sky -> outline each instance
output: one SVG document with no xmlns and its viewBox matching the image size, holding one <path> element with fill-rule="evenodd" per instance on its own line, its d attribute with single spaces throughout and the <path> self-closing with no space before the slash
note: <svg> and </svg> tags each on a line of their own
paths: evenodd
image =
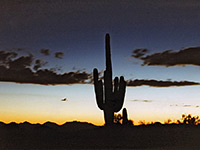
<svg viewBox="0 0 200 150">
<path fill-rule="evenodd" d="M 143 0 L 67 0 L 69 1 L 59 0 L 55 1 L 51 0 L 14 0 L 10 1 L 4 0 L 0 0 L 0 7 L 0 121 L 8 123 L 13 121 L 18 122 L 28 121 L 32 123 L 42 123 L 50 121 L 62 124 L 68 121 L 82 121 L 89 122 L 99 125 L 104 125 L 103 112 L 98 107 L 96 103 L 93 82 L 92 70 L 97 67 L 101 73 L 105 68 L 105 34 L 109 32 L 111 43 L 111 50 L 113 69 L 113 78 L 116 76 L 124 76 L 127 83 L 126 93 L 123 108 L 127 108 L 129 119 L 133 119 L 136 125 L 139 121 L 158 121 L 163 122 L 169 118 L 175 120 L 180 119 L 182 114 L 186 114 L 199 115 L 200 109 L 200 92 L 200 77 L 200 2 L 197 0 L 153 0 L 149 1 Z M 65 97 L 67 101 L 62 101 Z"/>
</svg>

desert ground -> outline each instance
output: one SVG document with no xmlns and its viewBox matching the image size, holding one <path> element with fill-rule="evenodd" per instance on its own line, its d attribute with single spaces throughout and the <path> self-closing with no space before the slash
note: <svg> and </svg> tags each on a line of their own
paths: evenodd
<svg viewBox="0 0 200 150">
<path fill-rule="evenodd" d="M 69 122 L 64 124 L 60 126 L 54 123 L 48 122 L 44 124 L 31 124 L 26 122 L 19 124 L 13 123 L 7 124 L 1 123 L 0 128 L 0 150 L 9 149 L 98 149 L 96 150 L 103 149 L 109 150 L 116 149 L 125 149 L 148 150 L 175 150 L 179 149 L 190 150 L 196 150 L 200 149 L 200 126 L 175 125 L 164 125 L 160 124 L 156 125 L 144 125 L 128 127 L 118 126 L 111 127 L 97 126 L 88 123 L 74 122 Z"/>
</svg>

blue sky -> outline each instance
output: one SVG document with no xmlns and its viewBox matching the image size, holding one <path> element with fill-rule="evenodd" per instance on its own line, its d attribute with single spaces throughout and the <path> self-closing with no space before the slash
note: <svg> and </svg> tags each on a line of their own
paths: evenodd
<svg viewBox="0 0 200 150">
<path fill-rule="evenodd" d="M 87 0 L 83 1 L 53 1 L 49 0 L 39 1 L 33 1 L 16 0 L 12 1 L 0 1 L 0 45 L 1 51 L 5 53 L 14 52 L 18 54 L 12 61 L 23 56 L 29 57 L 32 61 L 29 66 L 24 66 L 32 69 L 36 59 L 40 60 L 40 67 L 32 72 L 44 69 L 49 69 L 54 68 L 54 72 L 58 74 L 62 74 L 71 72 L 75 73 L 86 73 L 86 76 L 90 74 L 95 67 L 102 71 L 105 67 L 104 48 L 105 34 L 109 33 L 111 37 L 111 45 L 113 68 L 114 76 L 124 76 L 126 80 L 133 80 L 138 79 L 143 80 L 170 81 L 187 81 L 199 83 L 200 68 L 196 57 L 200 56 L 198 46 L 200 46 L 200 2 L 195 0 L 188 1 L 184 0 L 175 0 L 145 1 L 141 0 L 123 1 L 91 1 Z M 30 82 L 31 79 L 22 82 L 23 78 L 18 84 L 11 78 L 5 82 L 0 82 L 0 92 L 1 96 L 0 101 L 0 120 L 8 122 L 13 121 L 19 121 L 43 122 L 49 120 L 60 123 L 73 120 L 87 121 L 99 124 L 103 124 L 103 113 L 97 108 L 93 89 L 93 85 L 79 83 L 71 84 L 65 83 L 62 85 L 46 85 L 34 84 Z M 191 113 L 198 116 L 200 102 L 198 101 L 200 85 L 181 86 L 155 87 L 143 85 L 144 86 L 128 86 L 124 106 L 127 107 L 130 118 L 136 122 L 140 120 L 155 121 L 163 121 L 169 118 L 175 119 L 180 117 L 182 113 Z M 167 67 L 161 63 L 157 65 L 143 65 L 146 56 L 150 62 L 155 60 L 151 56 L 156 53 L 160 54 L 161 61 L 165 50 L 173 50 L 169 54 L 169 60 L 175 60 L 177 64 Z M 133 58 L 133 51 L 137 49 L 147 49 L 148 51 L 140 58 Z M 185 63 L 179 59 L 183 57 L 179 52 L 192 47 L 196 47 L 195 51 L 189 49 L 190 54 L 184 53 L 184 60 L 190 60 Z M 42 48 L 48 50 L 49 55 L 40 52 Z M 62 54 L 59 58 L 54 56 L 58 51 Z M 65 97 L 69 100 L 65 102 L 60 101 Z M 13 64 L 16 70 L 20 67 Z M 1 75 L 1 81 L 6 77 Z M 27 74 L 20 76 L 25 78 Z M 145 103 L 144 100 L 151 100 Z M 1 62 L 1 66 L 6 64 Z"/>
</svg>

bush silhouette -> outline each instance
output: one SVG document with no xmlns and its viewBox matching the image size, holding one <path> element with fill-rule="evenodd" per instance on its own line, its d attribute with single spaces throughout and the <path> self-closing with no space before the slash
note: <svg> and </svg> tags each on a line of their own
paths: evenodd
<svg viewBox="0 0 200 150">
<path fill-rule="evenodd" d="M 122 115 L 120 114 L 114 114 L 114 123 L 117 124 L 122 124 Z"/>
<path fill-rule="evenodd" d="M 189 114 L 187 115 L 183 114 L 181 120 L 177 120 L 178 124 L 191 125 L 198 125 L 200 122 L 199 116 L 193 116 L 193 118 L 191 114 Z"/>
</svg>

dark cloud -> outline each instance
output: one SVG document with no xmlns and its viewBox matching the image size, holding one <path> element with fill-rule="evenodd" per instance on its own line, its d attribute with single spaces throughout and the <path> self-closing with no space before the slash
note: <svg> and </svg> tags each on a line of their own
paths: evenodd
<svg viewBox="0 0 200 150">
<path fill-rule="evenodd" d="M 62 71 L 62 67 L 57 65 L 56 66 L 49 69 L 50 70 L 54 72 L 58 72 Z"/>
<path fill-rule="evenodd" d="M 62 52 L 56 52 L 55 55 L 56 58 L 62 59 L 64 55 L 64 53 Z"/>
<path fill-rule="evenodd" d="M 12 59 L 16 57 L 17 57 L 18 54 L 15 52 L 10 52 L 0 51 L 0 65 L 7 67 L 9 62 L 11 62 Z"/>
<path fill-rule="evenodd" d="M 48 49 L 42 49 L 41 48 L 40 53 L 46 56 L 49 56 L 50 54 L 50 50 Z"/>
<path fill-rule="evenodd" d="M 9 69 L 14 70 L 22 70 L 26 68 L 31 66 L 33 61 L 33 56 L 31 55 L 27 56 L 22 56 L 16 59 L 11 61 L 7 64 L 9 64 Z"/>
<path fill-rule="evenodd" d="M 142 56 L 143 56 L 149 51 L 146 49 L 137 49 L 132 52 L 132 57 L 138 58 L 142 58 Z"/>
<path fill-rule="evenodd" d="M 152 100 L 130 100 L 133 102 L 143 102 L 147 103 L 148 102 L 152 102 Z"/>
<path fill-rule="evenodd" d="M 47 69 L 43 69 L 37 70 L 48 62 L 38 59 L 35 62 L 32 55 L 27 56 L 23 56 L 16 58 L 17 54 L 18 53 L 12 52 L 10 52 L 0 51 L 0 81 L 3 82 L 9 82 L 24 83 L 37 84 L 46 85 L 67 84 L 80 84 L 91 83 L 87 80 L 91 80 L 92 76 L 92 74 L 88 73 L 85 71 L 67 72 L 68 73 L 59 74 L 54 71 Z M 32 66 L 37 71 L 33 71 L 31 68 Z"/>
<path fill-rule="evenodd" d="M 131 86 L 133 87 L 137 86 L 141 86 L 145 85 L 153 87 L 164 87 L 179 86 L 187 86 L 200 85 L 200 83 L 187 81 L 179 81 L 181 82 L 175 81 L 165 81 L 149 80 L 141 80 L 135 79 L 137 80 L 128 80 L 127 82 L 127 86 Z"/>
<path fill-rule="evenodd" d="M 33 69 L 36 70 L 37 70 L 42 67 L 46 65 L 47 63 L 48 65 L 48 62 L 41 59 L 37 59 L 36 61 L 35 59 L 35 63 Z"/>
<path fill-rule="evenodd" d="M 61 74 L 58 74 L 52 71 L 47 69 L 39 70 L 35 72 L 34 72 L 29 68 L 25 68 L 20 70 L 16 70 L 8 69 L 2 66 L 0 66 L 0 81 L 5 82 L 27 83 L 34 84 L 48 85 L 67 84 L 81 84 L 88 83 L 87 80 L 89 80 L 91 78 L 91 74 L 90 74 L 86 72 L 69 72 Z"/>
<path fill-rule="evenodd" d="M 142 60 L 143 61 L 143 65 L 149 65 L 147 66 L 153 65 L 157 65 L 169 67 L 171 66 L 184 65 L 195 65 L 200 66 L 200 47 L 190 47 L 176 52 L 171 50 L 167 50 L 163 52 L 151 54 L 152 55 L 143 56 L 145 55 L 145 51 L 144 54 L 142 50 L 137 50 L 133 51 L 132 57 L 134 57 Z"/>
</svg>

